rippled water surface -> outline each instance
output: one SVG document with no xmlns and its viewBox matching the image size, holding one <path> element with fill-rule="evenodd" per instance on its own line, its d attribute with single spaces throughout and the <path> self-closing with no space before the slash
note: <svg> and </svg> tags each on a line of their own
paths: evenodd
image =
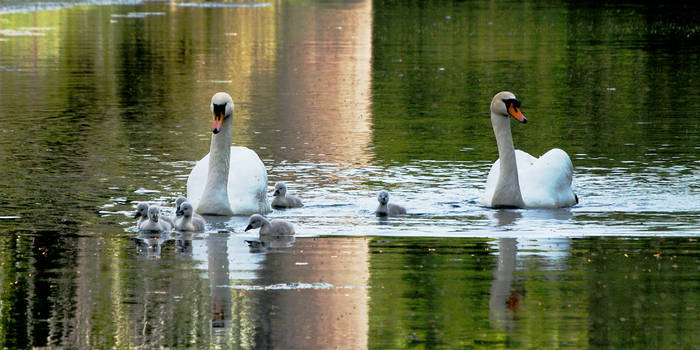
<svg viewBox="0 0 700 350">
<path fill-rule="evenodd" d="M 0 1 L 0 272 L 0 340 L 5 347 L 60 346 L 72 348 L 194 347 L 263 348 L 698 348 L 700 193 L 700 48 L 699 10 L 690 5 L 545 3 L 364 1 L 248 2 L 122 1 Z M 149 200 L 171 212 L 175 198 L 183 194 L 190 169 L 210 148 L 209 100 L 216 91 L 228 91 L 236 103 L 233 143 L 255 149 L 268 169 L 270 196 L 275 182 L 284 181 L 306 206 L 268 215 L 292 221 L 298 232 L 296 239 L 269 249 L 249 249 L 244 241 L 255 238 L 255 232 L 243 232 L 248 218 L 208 218 L 206 233 L 149 235 L 137 232 L 132 217 L 136 203 Z M 488 111 L 492 96 L 501 89 L 515 92 L 529 123 L 512 125 L 515 146 L 537 156 L 556 146 L 572 157 L 578 206 L 554 210 L 490 210 L 478 204 L 490 166 L 498 156 Z M 376 194 L 384 188 L 409 211 L 406 217 L 376 218 Z"/>
</svg>

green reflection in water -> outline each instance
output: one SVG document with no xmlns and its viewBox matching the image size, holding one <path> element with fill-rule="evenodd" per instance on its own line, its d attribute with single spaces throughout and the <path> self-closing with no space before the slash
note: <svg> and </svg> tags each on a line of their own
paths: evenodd
<svg viewBox="0 0 700 350">
<path fill-rule="evenodd" d="M 119 238 L 108 239 L 85 237 L 43 237 L 3 235 L 0 239 L 0 247 L 3 252 L 0 269 L 0 317 L 0 344 L 8 348 L 20 348 L 48 346 L 68 346 L 72 348 L 145 348 L 171 347 L 201 344 L 225 344 L 234 340 L 244 349 L 250 340 L 245 337 L 251 332 L 245 316 L 251 314 L 249 302 L 227 288 L 216 290 L 211 284 L 218 272 L 203 273 L 187 253 L 178 251 L 173 240 L 165 244 L 157 259 L 137 252 L 129 239 Z M 227 299 L 227 325 L 220 324 L 217 300 Z M 232 323 L 231 312 L 237 316 Z"/>
<path fill-rule="evenodd" d="M 133 194 L 138 187 L 161 190 L 168 197 L 182 191 L 181 166 L 172 162 L 196 160 L 207 152 L 208 142 L 187 143 L 182 140 L 196 140 L 207 127 L 207 102 L 213 89 L 235 89 L 242 130 L 237 139 L 246 143 L 255 137 L 250 110 L 275 111 L 267 130 L 277 127 L 274 85 L 278 58 L 289 48 L 268 39 L 276 34 L 284 7 L 256 12 L 179 9 L 169 15 L 131 20 L 111 17 L 130 8 L 81 6 L 64 10 L 0 16 L 1 28 L 46 27 L 45 36 L 0 41 L 0 178 L 0 215 L 20 215 L 21 219 L 0 221 L 0 344 L 9 348 L 54 345 L 82 347 L 149 347 L 226 342 L 244 347 L 251 345 L 251 305 L 232 290 L 230 314 L 240 316 L 227 335 L 212 332 L 211 283 L 192 261 L 165 254 L 158 260 L 142 259 L 124 237 L 122 216 L 99 217 L 100 206 L 114 202 L 117 210 L 130 210 L 129 202 L 157 196 Z M 497 155 L 488 119 L 488 102 L 495 91 L 509 88 L 520 96 L 531 122 L 514 130 L 517 146 L 537 155 L 556 145 L 580 156 L 574 162 L 601 174 L 625 161 L 634 161 L 628 168 L 647 180 L 649 167 L 668 167 L 654 176 L 669 177 L 696 172 L 700 102 L 695 97 L 699 88 L 697 16 L 684 7 L 659 8 L 647 5 L 597 7 L 571 3 L 426 2 L 422 3 L 375 1 L 373 14 L 372 71 L 373 142 L 377 160 L 461 160 L 491 163 Z M 607 239 L 571 240 L 554 258 L 546 248 L 520 249 L 508 273 L 494 274 L 504 250 L 484 239 L 374 240 L 370 262 L 370 347 L 653 348 L 690 347 L 698 343 L 698 243 L 683 238 Z M 607 223 L 648 222 L 651 214 L 623 212 L 609 216 Z M 163 4 L 146 4 L 138 10 L 163 11 Z M 676 223 L 678 215 L 691 213 L 663 213 L 663 220 Z M 333 20 L 318 25 L 320 32 L 334 25 Z M 685 196 L 698 186 L 690 181 Z M 164 124 L 171 133 L 159 133 Z M 654 189 L 665 189 L 659 180 Z"/>
<path fill-rule="evenodd" d="M 696 238 L 670 238 L 620 239 L 612 238 L 561 239 L 534 241 L 510 239 L 491 241 L 480 239 L 376 239 L 371 243 L 370 330 L 369 344 L 371 348 L 561 348 L 686 348 L 700 341 L 698 334 L 700 299 L 697 295 L 700 254 Z"/>
<path fill-rule="evenodd" d="M 462 240 L 447 239 L 435 240 L 375 239 L 370 246 L 370 328 L 369 343 L 371 348 L 393 348 L 451 346 L 462 347 L 480 342 L 492 342 L 498 340 L 499 334 L 489 336 L 488 317 L 488 292 L 494 258 L 486 239 Z"/>
</svg>

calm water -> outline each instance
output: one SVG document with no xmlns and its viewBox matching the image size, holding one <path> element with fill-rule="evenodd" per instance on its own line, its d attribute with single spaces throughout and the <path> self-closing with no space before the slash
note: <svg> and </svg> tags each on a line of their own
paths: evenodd
<svg viewBox="0 0 700 350">
<path fill-rule="evenodd" d="M 357 1 L 247 2 L 121 1 L 31 2 L 0 0 L 0 342 L 4 347 L 131 348 L 182 347 L 211 348 L 659 348 L 700 349 L 700 98 L 700 10 L 690 5 L 662 5 L 569 3 Z M 280 180 L 305 201 L 305 207 L 270 214 L 294 222 L 300 235 L 267 251 L 250 250 L 244 242 L 255 234 L 242 232 L 248 218 L 209 219 L 207 233 L 148 236 L 136 232 L 131 216 L 136 202 L 149 201 L 169 208 L 184 191 L 189 170 L 209 150 L 209 100 L 216 91 L 228 91 L 236 102 L 234 143 L 255 149 L 267 166 L 270 186 Z M 487 106 L 499 90 L 512 90 L 520 99 L 529 124 L 513 126 L 515 146 L 538 156 L 554 146 L 568 151 L 575 165 L 574 186 L 581 202 L 573 208 L 554 210 L 490 210 L 477 205 L 491 163 L 498 157 Z M 386 220 L 373 216 L 377 192 L 383 188 L 408 208 L 408 216 Z"/>
</svg>

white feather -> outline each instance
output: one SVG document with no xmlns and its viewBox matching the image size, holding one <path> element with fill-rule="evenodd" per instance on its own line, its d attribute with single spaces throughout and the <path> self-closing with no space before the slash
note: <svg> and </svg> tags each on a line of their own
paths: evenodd
<svg viewBox="0 0 700 350">
<path fill-rule="evenodd" d="M 231 209 L 235 215 L 249 215 L 255 213 L 265 213 L 270 211 L 267 196 L 267 173 L 263 163 L 255 152 L 246 147 L 231 147 L 230 162 L 227 190 Z M 203 158 L 198 161 L 188 177 L 187 186 L 187 199 L 196 209 L 204 190 L 207 180 L 209 168 L 209 153 Z"/>
</svg>

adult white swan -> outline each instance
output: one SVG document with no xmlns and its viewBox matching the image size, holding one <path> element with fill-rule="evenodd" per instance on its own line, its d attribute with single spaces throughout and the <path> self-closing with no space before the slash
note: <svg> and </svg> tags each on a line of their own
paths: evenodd
<svg viewBox="0 0 700 350">
<path fill-rule="evenodd" d="M 197 163 L 190 173 L 187 183 L 187 197 L 197 213 L 204 215 L 250 215 L 254 213 L 266 213 L 272 211 L 267 196 L 267 174 L 263 163 L 255 152 L 245 147 L 231 147 L 233 128 L 233 120 L 234 104 L 232 98 L 226 92 L 219 92 L 212 97 L 210 109 L 213 116 L 212 136 L 209 153 Z"/>
<path fill-rule="evenodd" d="M 522 123 L 526 123 L 527 119 L 520 111 L 520 102 L 511 92 L 503 91 L 495 95 L 491 103 L 491 120 L 498 147 L 499 158 L 492 166 L 488 175 L 485 192 L 480 201 L 481 205 L 496 208 L 553 208 L 571 206 L 579 202 L 571 188 L 573 165 L 567 153 L 560 149 L 555 148 L 536 158 L 525 152 L 514 149 L 509 118 L 511 116 Z"/>
</svg>

